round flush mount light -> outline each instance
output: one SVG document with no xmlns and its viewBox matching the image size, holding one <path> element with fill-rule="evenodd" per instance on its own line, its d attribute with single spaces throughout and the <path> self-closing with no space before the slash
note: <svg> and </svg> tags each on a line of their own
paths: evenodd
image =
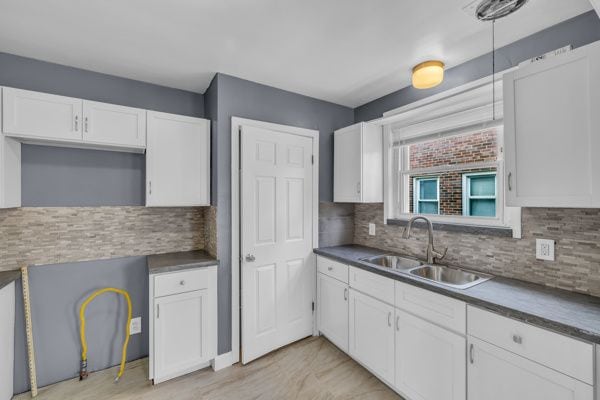
<svg viewBox="0 0 600 400">
<path fill-rule="evenodd" d="M 444 80 L 444 63 L 436 60 L 431 60 L 419 64 L 414 67 L 412 73 L 412 86 L 418 89 L 428 89 L 439 85 Z"/>
<path fill-rule="evenodd" d="M 484 21 L 491 21 L 505 17 L 518 10 L 528 2 L 528 0 L 483 0 L 478 6 L 476 10 L 476 15 L 479 20 Z"/>
</svg>

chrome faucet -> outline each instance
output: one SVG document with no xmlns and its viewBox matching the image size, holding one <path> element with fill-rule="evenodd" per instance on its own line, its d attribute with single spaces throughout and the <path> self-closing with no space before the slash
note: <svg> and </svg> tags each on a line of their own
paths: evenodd
<svg viewBox="0 0 600 400">
<path fill-rule="evenodd" d="M 444 258 L 447 252 L 446 246 L 441 252 L 436 250 L 434 247 L 433 228 L 432 222 L 427 218 L 423 216 L 415 216 L 409 220 L 403 234 L 403 238 L 406 239 L 410 238 L 410 234 L 412 227 L 413 222 L 420 219 L 426 221 L 428 228 L 428 235 L 427 258 L 427 264 L 434 264 L 438 259 L 438 261 Z"/>
</svg>

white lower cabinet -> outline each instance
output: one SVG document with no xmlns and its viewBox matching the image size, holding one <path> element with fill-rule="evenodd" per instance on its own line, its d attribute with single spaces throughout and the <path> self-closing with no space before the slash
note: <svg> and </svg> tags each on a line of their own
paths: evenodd
<svg viewBox="0 0 600 400">
<path fill-rule="evenodd" d="M 400 310 L 396 309 L 395 362 L 395 385 L 398 390 L 412 400 L 466 400 L 466 370 L 465 361 L 466 339 L 462 336 L 454 333 Z"/>
<path fill-rule="evenodd" d="M 217 303 L 216 294 L 217 272 L 215 266 L 202 269 L 156 275 L 150 277 L 151 297 L 150 356 L 150 377 L 155 384 L 209 366 L 210 362 L 216 355 L 217 333 Z M 163 292 L 168 294 L 160 296 Z"/>
<path fill-rule="evenodd" d="M 600 372 L 594 368 L 594 357 L 599 362 L 600 350 L 591 344 L 466 304 L 462 301 L 350 266 L 346 275 L 345 265 L 319 257 L 318 290 L 319 330 L 343 350 L 347 339 L 347 353 L 408 400 L 594 400 L 594 387 L 600 380 Z M 349 304 L 345 303 L 344 290 L 349 287 Z M 345 276 L 349 277 L 346 287 Z"/>
<path fill-rule="evenodd" d="M 393 326 L 394 310 L 392 306 L 371 297 L 350 289 L 349 324 L 350 329 L 349 336 L 349 354 L 379 377 L 390 384 L 394 382 L 394 330 Z"/>
<path fill-rule="evenodd" d="M 9 400 L 13 398 L 14 359 L 15 339 L 14 335 L 15 321 L 15 283 L 13 282 L 0 289 L 0 400 Z"/>
<path fill-rule="evenodd" d="M 567 376 L 527 359 L 475 338 L 469 338 L 469 356 L 470 360 L 468 368 L 468 395 L 470 400 L 504 400 L 508 399 L 521 400 L 594 400 L 594 391 L 593 387 L 573 378 Z"/>
<path fill-rule="evenodd" d="M 344 352 L 348 352 L 348 335 L 349 331 L 348 318 L 348 302 L 349 290 L 347 284 L 324 274 L 318 273 L 317 289 L 318 291 L 318 305 L 317 309 L 318 315 L 318 323 L 319 331 Z"/>
</svg>

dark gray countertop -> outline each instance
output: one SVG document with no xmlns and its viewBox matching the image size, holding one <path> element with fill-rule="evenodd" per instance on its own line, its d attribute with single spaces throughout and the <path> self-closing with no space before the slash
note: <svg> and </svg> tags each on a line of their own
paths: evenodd
<svg viewBox="0 0 600 400">
<path fill-rule="evenodd" d="M 464 290 L 456 289 L 450 287 L 421 280 L 406 274 L 398 273 L 382 267 L 377 267 L 361 262 L 361 258 L 390 253 L 383 250 L 355 245 L 347 245 L 314 249 L 315 253 L 400 281 L 404 282 L 476 305 L 515 319 L 594 343 L 600 344 L 600 298 L 547 287 L 517 280 L 498 277 Z"/>
<path fill-rule="evenodd" d="M 203 250 L 196 250 L 194 251 L 177 252 L 152 255 L 147 257 L 148 270 L 149 274 L 153 274 L 167 272 L 218 265 L 219 261 Z"/>
<path fill-rule="evenodd" d="M 0 274 L 0 289 L 4 288 L 6 286 L 21 277 L 21 271 L 19 270 L 12 270 L 10 271 L 1 271 Z"/>
</svg>

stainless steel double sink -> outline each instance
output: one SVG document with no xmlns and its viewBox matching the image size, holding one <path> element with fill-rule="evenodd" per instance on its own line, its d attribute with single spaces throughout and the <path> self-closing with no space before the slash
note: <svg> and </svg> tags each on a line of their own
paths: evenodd
<svg viewBox="0 0 600 400">
<path fill-rule="evenodd" d="M 410 257 L 387 254 L 360 259 L 362 262 L 380 267 L 389 268 L 395 272 L 407 274 L 412 276 L 418 278 L 458 289 L 465 289 L 492 279 L 490 275 L 442 265 L 428 265 L 417 259 Z"/>
</svg>

